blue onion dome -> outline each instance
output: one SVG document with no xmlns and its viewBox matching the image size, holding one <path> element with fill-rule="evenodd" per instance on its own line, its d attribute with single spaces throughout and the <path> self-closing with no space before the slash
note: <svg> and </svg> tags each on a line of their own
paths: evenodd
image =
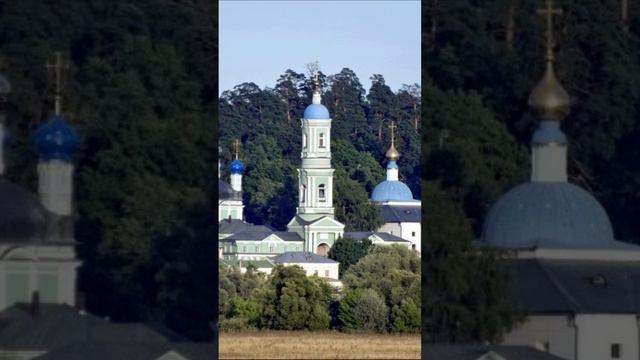
<svg viewBox="0 0 640 360">
<path fill-rule="evenodd" d="M 310 105 L 306 107 L 303 117 L 306 119 L 330 119 L 329 111 L 328 110 L 324 105 L 320 104 L 310 104 Z"/>
<path fill-rule="evenodd" d="M 232 161 L 229 166 L 229 170 L 231 174 L 238 174 L 242 175 L 245 171 L 246 169 L 244 165 L 240 160 L 236 159 L 237 160 Z"/>
<path fill-rule="evenodd" d="M 386 168 L 389 169 L 398 169 L 398 166 L 396 162 L 392 160 L 390 161 L 389 161 Z"/>
<path fill-rule="evenodd" d="M 375 202 L 402 201 L 414 201 L 413 196 L 411 191 L 407 185 L 400 181 L 387 181 L 380 182 L 373 190 L 371 196 L 371 200 Z"/>
<path fill-rule="evenodd" d="M 42 160 L 58 160 L 69 161 L 78 144 L 78 138 L 75 130 L 61 117 L 56 115 L 40 127 L 36 132 L 34 140 L 39 155 Z"/>
<path fill-rule="evenodd" d="M 550 248 L 579 249 L 594 249 L 624 247 L 624 243 L 615 241 L 611 223 L 605 210 L 593 196 L 579 187 L 565 182 L 529 182 L 515 187 L 500 198 L 489 212 L 484 225 L 481 241 L 489 245 L 506 249 Z"/>
</svg>

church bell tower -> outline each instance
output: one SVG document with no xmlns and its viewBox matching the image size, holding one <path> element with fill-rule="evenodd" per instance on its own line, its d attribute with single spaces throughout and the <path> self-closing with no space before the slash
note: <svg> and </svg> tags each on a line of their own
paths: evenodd
<svg viewBox="0 0 640 360">
<path fill-rule="evenodd" d="M 302 138 L 301 166 L 298 170 L 299 182 L 298 187 L 298 204 L 296 215 L 288 225 L 289 230 L 299 233 L 305 240 L 303 250 L 325 255 L 338 237 L 342 236 L 345 226 L 334 219 L 333 194 L 333 176 L 334 170 L 331 165 L 331 119 L 327 108 L 321 104 L 321 96 L 318 71 L 315 76 L 315 88 L 313 93 L 312 102 L 305 110 L 301 120 Z"/>
</svg>

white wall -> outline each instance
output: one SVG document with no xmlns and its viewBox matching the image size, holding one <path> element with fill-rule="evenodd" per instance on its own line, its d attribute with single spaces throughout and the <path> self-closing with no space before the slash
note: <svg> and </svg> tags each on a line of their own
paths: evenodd
<svg viewBox="0 0 640 360">
<path fill-rule="evenodd" d="M 6 247 L 0 246 L 0 253 L 5 252 L 5 256 L 0 260 L 0 311 L 12 305 L 7 303 L 7 286 L 6 282 L 8 274 L 27 274 L 27 293 L 29 298 L 24 300 L 31 301 L 30 295 L 38 289 L 38 277 L 43 274 L 52 275 L 57 278 L 57 303 L 61 303 L 75 306 L 76 294 L 76 283 L 77 269 L 80 265 L 80 261 L 76 260 L 74 246 L 66 245 L 58 246 L 28 246 L 15 248 L 10 250 Z"/>
<path fill-rule="evenodd" d="M 506 335 L 503 341 L 503 345 L 518 345 L 534 347 L 545 352 L 544 346 L 545 342 L 549 344 L 549 352 L 562 358 L 575 360 L 575 329 L 570 326 L 570 319 L 569 315 L 536 315 L 528 317 L 524 323 Z"/>
<path fill-rule="evenodd" d="M 611 354 L 611 345 L 616 343 L 621 345 L 621 360 L 638 360 L 640 356 L 638 347 L 638 343 L 640 339 L 638 331 L 638 321 L 635 314 L 581 314 L 576 316 L 576 324 L 578 327 L 579 338 L 578 355 L 578 360 L 603 360 L 612 359 Z"/>
<path fill-rule="evenodd" d="M 306 272 L 308 277 L 314 275 L 316 270 L 318 271 L 318 277 L 325 278 L 338 279 L 338 269 L 339 263 L 284 263 L 281 265 L 287 266 L 291 266 L 296 265 L 302 267 Z M 329 270 L 329 276 L 326 276 L 325 271 Z"/>
<path fill-rule="evenodd" d="M 389 233 L 402 238 L 406 240 L 411 241 L 411 244 L 415 246 L 416 251 L 421 252 L 421 223 L 405 222 L 403 223 L 386 223 L 381 226 L 378 230 L 380 232 L 384 232 Z"/>
<path fill-rule="evenodd" d="M 243 220 L 243 210 L 244 206 L 243 206 L 241 201 L 231 200 L 219 202 L 218 211 L 219 216 L 218 221 L 225 220 L 231 216 L 231 219 L 236 219 Z"/>
<path fill-rule="evenodd" d="M 525 323 L 505 336 L 503 345 L 519 345 L 532 346 L 544 351 L 543 344 L 548 341 L 550 353 L 563 358 L 573 360 L 611 360 L 611 344 L 620 344 L 621 350 L 619 360 L 638 360 L 640 356 L 639 343 L 640 339 L 639 324 L 635 314 L 577 314 L 573 323 L 568 315 L 545 316 L 539 315 L 530 316 Z"/>
</svg>

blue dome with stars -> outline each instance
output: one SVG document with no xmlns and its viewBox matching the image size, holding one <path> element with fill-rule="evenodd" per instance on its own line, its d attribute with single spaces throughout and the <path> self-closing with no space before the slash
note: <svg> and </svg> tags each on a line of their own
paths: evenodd
<svg viewBox="0 0 640 360">
<path fill-rule="evenodd" d="M 376 186 L 372 192 L 371 196 L 371 200 L 375 202 L 404 201 L 414 201 L 412 193 L 408 186 L 400 181 L 391 181 L 387 180 L 380 183 Z"/>
<path fill-rule="evenodd" d="M 320 104 L 310 104 L 310 105 L 306 107 L 303 117 L 306 119 L 330 119 L 329 111 L 328 110 L 324 105 Z"/>
<path fill-rule="evenodd" d="M 69 161 L 78 144 L 78 138 L 74 129 L 61 117 L 56 115 L 38 129 L 34 137 L 34 141 L 38 154 L 42 160 L 56 160 Z"/>
<path fill-rule="evenodd" d="M 501 248 L 512 249 L 545 248 L 590 249 L 619 247 L 620 242 L 615 241 L 611 223 L 605 210 L 593 196 L 578 186 L 564 182 L 529 182 L 515 187 L 500 198 L 488 213 L 484 226 L 481 239 L 484 243 Z"/>
<path fill-rule="evenodd" d="M 246 169 L 244 165 L 240 160 L 236 159 L 229 164 L 229 170 L 231 174 L 240 174 L 242 175 L 245 171 Z"/>
</svg>

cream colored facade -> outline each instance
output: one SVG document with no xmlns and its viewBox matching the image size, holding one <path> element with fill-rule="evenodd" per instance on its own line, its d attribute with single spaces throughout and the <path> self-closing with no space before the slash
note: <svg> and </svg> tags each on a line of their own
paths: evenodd
<svg viewBox="0 0 640 360">
<path fill-rule="evenodd" d="M 339 264 L 338 262 L 326 263 L 291 262 L 292 263 L 285 262 L 280 265 L 288 266 L 292 266 L 297 265 L 304 269 L 307 275 L 307 276 L 311 276 L 316 275 L 319 277 L 329 279 L 338 279 L 338 268 Z"/>
</svg>

